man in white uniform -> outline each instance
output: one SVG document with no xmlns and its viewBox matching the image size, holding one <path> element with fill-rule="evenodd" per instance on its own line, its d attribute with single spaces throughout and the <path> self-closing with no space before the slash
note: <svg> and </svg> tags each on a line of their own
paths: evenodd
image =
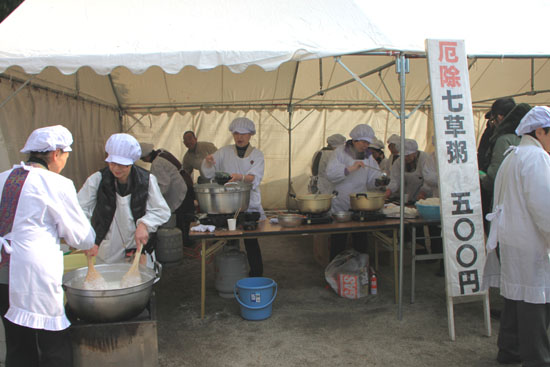
<svg viewBox="0 0 550 367">
<path fill-rule="evenodd" d="M 93 256 L 97 255 L 98 263 L 116 263 L 123 262 L 127 253 L 131 253 L 139 245 L 146 250 L 149 256 L 142 258 L 142 262 L 146 262 L 149 267 L 153 267 L 154 255 L 154 244 L 147 245 L 149 241 L 149 234 L 156 232 L 157 228 L 168 221 L 171 214 L 170 209 L 161 193 L 156 177 L 144 169 L 133 164 L 141 155 L 141 147 L 135 138 L 127 134 L 114 134 L 107 141 L 105 149 L 109 156 L 105 159 L 109 166 L 91 175 L 78 193 L 79 203 L 92 224 L 96 233 L 96 243 L 90 252 Z"/>
<path fill-rule="evenodd" d="M 78 204 L 74 182 L 58 174 L 63 170 L 71 150 L 72 135 L 65 127 L 58 125 L 38 129 L 32 132 L 21 152 L 30 154 L 28 161 L 0 174 L 0 187 L 2 191 L 0 230 L 0 245 L 2 249 L 2 257 L 0 265 L 0 304 L 6 335 L 6 366 L 72 366 L 72 347 L 66 329 L 71 325 L 65 314 L 62 289 L 63 253 L 59 245 L 62 237 L 69 246 L 85 250 L 90 249 L 94 245 L 95 233 Z"/>
<path fill-rule="evenodd" d="M 404 174 L 405 190 L 405 195 L 408 201 L 414 201 L 431 197 L 433 193 L 431 187 L 424 179 L 424 174 L 429 173 L 430 178 L 437 174 L 428 171 L 434 168 L 430 164 L 430 159 L 427 153 L 418 150 L 418 143 L 413 139 L 405 139 L 404 153 L 405 155 L 405 170 Z M 391 168 L 390 181 L 386 191 L 386 198 L 395 197 L 399 194 L 400 184 L 400 162 L 401 156 L 395 160 Z"/>
<path fill-rule="evenodd" d="M 497 173 L 494 190 L 493 211 L 486 218 L 491 221 L 489 238 L 487 242 L 488 254 L 484 274 L 483 288 L 490 286 L 499 287 L 505 302 L 500 321 L 500 327 L 497 345 L 499 349 L 497 360 L 501 363 L 520 363 L 524 366 L 550 366 L 550 343 L 547 332 L 550 321 L 550 228 L 549 224 L 550 212 L 550 119 L 550 107 L 536 106 L 524 116 L 516 130 L 517 136 L 522 136 L 519 146 L 515 146 L 502 163 Z"/>
<path fill-rule="evenodd" d="M 380 168 L 388 175 L 390 175 L 392 167 L 396 160 L 399 156 L 399 149 L 396 148 L 400 142 L 400 135 L 393 134 L 387 139 L 388 148 L 390 152 L 390 156 L 381 163 Z"/>
<path fill-rule="evenodd" d="M 327 176 L 334 185 L 338 195 L 332 200 L 331 211 L 333 212 L 350 210 L 350 194 L 364 192 L 371 189 L 375 189 L 376 185 L 375 180 L 381 176 L 378 164 L 374 159 L 368 148 L 370 143 L 376 138 L 373 129 L 369 126 L 365 124 L 359 124 L 352 129 L 350 133 L 351 140 L 347 141 L 346 144 L 336 149 L 327 168 Z M 347 234 L 336 234 L 331 236 L 330 261 L 339 253 L 345 249 Z M 367 240 L 366 232 L 352 233 L 353 247 L 360 252 L 366 252 Z"/>
<path fill-rule="evenodd" d="M 264 174 L 264 157 L 262 152 L 249 144 L 251 137 L 256 132 L 254 122 L 247 118 L 237 118 L 230 124 L 229 129 L 233 135 L 235 144 L 223 147 L 213 154 L 206 157 L 202 164 L 201 171 L 204 176 L 209 179 L 214 177 L 216 171 L 228 172 L 231 176 L 230 182 L 234 182 L 239 181 L 251 183 L 252 187 L 250 194 L 250 200 L 247 212 L 260 212 L 260 221 L 266 218 L 261 202 L 260 184 Z M 245 246 L 250 267 L 250 276 L 255 277 L 261 277 L 263 274 L 263 265 L 260 247 L 257 239 L 244 239 Z"/>
</svg>

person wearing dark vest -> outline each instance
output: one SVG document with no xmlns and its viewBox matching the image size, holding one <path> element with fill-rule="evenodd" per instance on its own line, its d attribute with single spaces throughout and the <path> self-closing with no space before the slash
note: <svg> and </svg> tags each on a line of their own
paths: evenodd
<svg viewBox="0 0 550 367">
<path fill-rule="evenodd" d="M 141 160 L 145 162 L 151 163 L 150 171 L 157 179 L 160 190 L 172 212 L 176 215 L 176 226 L 182 231 L 183 241 L 184 244 L 190 244 L 189 233 L 190 224 L 194 219 L 195 208 L 194 203 L 195 197 L 192 180 L 189 174 L 182 168 L 182 164 L 169 152 L 163 149 L 154 150 L 154 145 L 150 143 L 139 143 L 142 151 Z"/>
<path fill-rule="evenodd" d="M 6 337 L 6 366 L 27 366 L 68 367 L 73 366 L 72 346 L 67 329 L 71 324 L 65 313 L 62 284 L 63 268 L 63 253 L 60 243 L 62 237 L 70 247 L 88 251 L 95 243 L 95 233 L 78 203 L 75 186 L 71 180 L 60 175 L 67 161 L 73 140 L 71 133 L 62 125 L 39 128 L 32 132 L 21 152 L 30 154 L 28 160 L 0 174 L 0 189 L 2 193 L 0 204 L 0 246 L 1 250 L 0 273 L 0 309 Z"/>
<path fill-rule="evenodd" d="M 326 175 L 326 169 L 334 151 L 337 147 L 343 145 L 346 141 L 345 135 L 337 134 L 327 137 L 327 146 L 316 152 L 312 160 L 312 175 L 308 189 L 310 193 L 331 194 L 333 190 L 333 184 L 328 179 Z"/>
<path fill-rule="evenodd" d="M 151 233 L 155 233 L 158 227 L 168 221 L 171 215 L 169 207 L 161 193 L 156 177 L 134 163 L 141 155 L 141 147 L 135 138 L 127 134 L 119 133 L 111 136 L 107 141 L 105 150 L 108 155 L 105 160 L 109 166 L 91 175 L 78 193 L 78 200 L 85 213 L 90 219 L 96 234 L 96 243 L 90 252 L 92 256 L 97 256 L 97 263 L 117 263 L 124 262 L 126 254 L 136 248 L 138 243 L 149 256 L 142 255 L 141 262 L 152 268 L 155 258 L 153 241 L 149 241 Z"/>
</svg>

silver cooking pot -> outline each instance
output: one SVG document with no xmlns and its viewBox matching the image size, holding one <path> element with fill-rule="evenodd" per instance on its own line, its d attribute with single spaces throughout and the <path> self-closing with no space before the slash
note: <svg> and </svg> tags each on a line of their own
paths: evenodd
<svg viewBox="0 0 550 367">
<path fill-rule="evenodd" d="M 194 185 L 195 194 L 200 206 L 201 211 L 211 214 L 234 214 L 238 209 L 242 212 L 247 211 L 250 199 L 250 192 L 253 184 L 241 182 L 229 182 L 223 185 L 220 185 L 216 183 L 200 184 Z"/>
<path fill-rule="evenodd" d="M 160 280 L 162 272 L 162 265 L 156 261 L 154 270 L 141 265 L 139 269 L 143 282 L 133 287 L 120 288 L 119 282 L 130 268 L 131 264 L 125 263 L 96 265 L 95 269 L 103 276 L 108 285 L 117 284 L 116 289 L 98 290 L 83 289 L 84 281 L 88 270 L 87 266 L 66 273 L 63 277 L 63 288 L 65 292 L 68 307 L 72 313 L 84 320 L 92 322 L 114 322 L 128 320 L 140 314 L 148 304 L 152 291 L 152 285 Z"/>
</svg>

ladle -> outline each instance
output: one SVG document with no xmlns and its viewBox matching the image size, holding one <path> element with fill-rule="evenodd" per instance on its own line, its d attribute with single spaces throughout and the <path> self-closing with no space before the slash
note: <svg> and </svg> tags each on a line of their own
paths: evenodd
<svg viewBox="0 0 550 367">
<path fill-rule="evenodd" d="M 138 285 L 142 282 L 141 275 L 139 269 L 139 263 L 141 255 L 141 250 L 142 246 L 138 244 L 133 262 L 130 268 L 126 274 L 122 277 L 121 284 L 121 288 L 126 288 Z"/>
</svg>

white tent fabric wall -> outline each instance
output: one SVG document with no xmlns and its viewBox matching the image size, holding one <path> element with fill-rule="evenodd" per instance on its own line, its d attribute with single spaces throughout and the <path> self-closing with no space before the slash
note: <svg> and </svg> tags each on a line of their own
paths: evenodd
<svg viewBox="0 0 550 367">
<path fill-rule="evenodd" d="M 1 170 L 8 169 L 14 164 L 24 160 L 29 156 L 20 152 L 32 130 L 44 126 L 60 124 L 68 128 L 72 133 L 74 141 L 73 148 L 63 174 L 73 180 L 77 189 L 82 185 L 89 174 L 104 166 L 103 160 L 105 156 L 104 148 L 106 137 L 121 130 L 117 111 L 95 104 L 76 100 L 70 97 L 34 88 L 27 88 L 17 95 L 0 109 L 0 130 L 5 142 L 7 157 L 3 157 Z M 18 87 L 20 83 L 10 83 L 3 80 L 0 84 L 0 100 L 4 100 Z"/>
<path fill-rule="evenodd" d="M 288 125 L 288 112 L 280 110 L 274 111 L 230 111 L 190 114 L 167 114 L 125 117 L 123 122 L 125 131 L 129 130 L 139 141 L 154 142 L 156 148 L 164 148 L 172 152 L 176 157 L 181 158 L 186 150 L 182 143 L 182 134 L 189 129 L 195 131 L 199 140 L 212 142 L 218 147 L 234 143 L 228 128 L 233 118 L 245 116 L 254 121 L 257 127 L 257 134 L 252 137 L 251 144 L 263 151 L 266 160 L 264 177 L 261 188 L 263 205 L 267 208 L 285 208 L 288 185 L 289 144 Z M 293 114 L 292 149 L 292 181 L 294 190 L 298 193 L 306 193 L 311 171 L 311 161 L 315 152 L 326 144 L 326 138 L 334 133 L 340 133 L 349 138 L 349 133 L 354 126 L 360 123 L 366 123 L 373 127 L 377 136 L 385 141 L 393 133 L 399 134 L 399 123 L 387 110 L 345 110 L 298 110 Z M 407 122 L 407 136 L 415 137 L 421 147 L 432 145 L 428 137 L 427 113 L 417 111 Z"/>
</svg>

